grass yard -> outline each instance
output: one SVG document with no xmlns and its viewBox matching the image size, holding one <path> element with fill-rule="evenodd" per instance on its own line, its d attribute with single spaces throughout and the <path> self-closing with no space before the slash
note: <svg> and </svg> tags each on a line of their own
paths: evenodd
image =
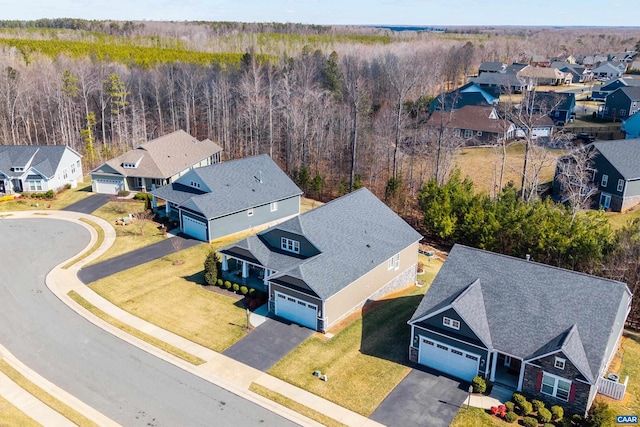
<svg viewBox="0 0 640 427">
<path fill-rule="evenodd" d="M 0 426 L 10 426 L 33 427 L 42 426 L 40 424 L 25 414 L 7 400 L 0 396 Z"/>
<path fill-rule="evenodd" d="M 301 214 L 320 206 L 324 204 L 324 203 L 313 199 L 302 197 L 300 203 L 300 212 Z"/>
<path fill-rule="evenodd" d="M 35 210 L 40 209 L 44 210 L 49 209 L 61 209 L 92 195 L 91 190 L 90 179 L 85 176 L 85 182 L 89 182 L 88 185 L 82 182 L 78 183 L 77 187 L 72 189 L 66 190 L 56 195 L 53 200 L 37 199 L 29 199 L 25 198 L 9 201 L 0 201 L 0 212 L 13 211 Z"/>
<path fill-rule="evenodd" d="M 64 265 L 62 268 L 66 269 L 70 267 L 89 256 L 93 253 L 101 246 L 104 241 L 105 235 L 103 228 L 99 226 L 94 222 L 81 217 L 79 220 L 89 225 L 95 229 L 97 234 L 97 239 L 93 246 L 86 252 L 81 256 Z"/>
<path fill-rule="evenodd" d="M 511 424 L 504 421 L 495 416 L 489 415 L 484 409 L 471 407 L 468 410 L 466 406 L 463 406 L 452 421 L 449 427 L 499 427 L 514 426 L 519 424 Z"/>
<path fill-rule="evenodd" d="M 152 221 L 144 221 L 144 225 L 141 230 L 140 222 L 134 220 L 132 224 L 125 226 L 115 225 L 115 220 L 128 216 L 128 214 L 134 214 L 143 211 L 145 205 L 143 201 L 127 200 L 124 201 L 110 201 L 95 211 L 94 210 L 93 215 L 100 217 L 113 225 L 116 232 L 116 238 L 114 243 L 108 251 L 90 264 L 95 264 L 137 249 L 142 248 L 166 239 L 162 232 L 158 229 L 159 224 Z"/>
<path fill-rule="evenodd" d="M 501 164 L 501 152 L 499 148 L 491 148 L 483 147 L 471 148 L 463 148 L 456 156 L 454 160 L 454 166 L 460 169 L 463 178 L 467 176 L 474 182 L 475 188 L 477 192 L 482 193 L 492 194 L 495 186 L 499 184 L 499 179 Z M 504 184 L 505 185 L 510 181 L 514 182 L 516 189 L 520 187 L 522 174 L 522 170 L 524 159 L 524 145 L 520 143 L 516 143 L 507 147 L 507 151 Z M 555 169 L 555 160 L 546 162 L 540 173 L 540 183 L 552 181 Z"/>
<path fill-rule="evenodd" d="M 410 337 L 410 329 L 406 322 L 414 312 L 428 286 L 422 288 L 412 287 L 387 299 L 368 303 L 363 310 L 364 314 L 339 331 L 330 339 L 326 339 L 323 335 L 315 334 L 294 350 L 268 371 L 272 375 L 356 412 L 368 417 L 391 391 L 409 372 L 407 349 Z M 328 376 L 328 382 L 320 381 L 311 374 L 316 370 L 320 370 Z M 434 271 L 441 262 L 435 260 L 431 261 Z M 435 273 L 430 270 L 425 276 L 425 280 Z"/>
<path fill-rule="evenodd" d="M 244 336 L 243 326 L 246 322 L 246 311 L 232 298 L 205 290 L 200 285 L 203 281 L 203 265 L 207 253 L 241 238 L 231 239 L 223 240 L 211 245 L 202 244 L 182 251 L 176 254 L 144 264 L 95 282 L 90 285 L 93 290 L 121 308 L 141 318 L 199 344 L 219 352 L 227 348 Z M 180 265 L 173 265 L 173 261 L 179 258 L 185 262 Z"/>
<path fill-rule="evenodd" d="M 607 211 L 606 215 L 612 228 L 616 230 L 626 225 L 631 221 L 635 219 L 640 218 L 640 206 L 637 206 L 632 209 L 624 213 L 608 212 Z"/>
</svg>

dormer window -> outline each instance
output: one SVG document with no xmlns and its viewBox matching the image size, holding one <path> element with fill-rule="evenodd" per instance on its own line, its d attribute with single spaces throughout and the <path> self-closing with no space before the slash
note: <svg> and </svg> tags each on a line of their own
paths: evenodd
<svg viewBox="0 0 640 427">
<path fill-rule="evenodd" d="M 122 164 L 122 167 L 126 169 L 133 169 L 137 167 L 138 166 L 134 163 L 126 162 Z"/>
<path fill-rule="evenodd" d="M 283 237 L 281 239 L 281 249 L 298 254 L 299 252 L 299 241 L 294 240 Z"/>
<path fill-rule="evenodd" d="M 564 370 L 566 361 L 564 358 L 556 357 L 555 358 L 554 367 L 558 369 Z"/>
<path fill-rule="evenodd" d="M 24 172 L 24 167 L 16 167 L 12 168 L 12 171 L 17 172 Z"/>
<path fill-rule="evenodd" d="M 200 186 L 200 183 L 195 181 L 191 181 L 190 184 L 193 188 L 198 188 L 199 190 Z"/>
<path fill-rule="evenodd" d="M 458 320 L 452 319 L 448 317 L 443 317 L 443 325 L 453 329 L 459 330 L 460 328 L 460 323 Z"/>
</svg>

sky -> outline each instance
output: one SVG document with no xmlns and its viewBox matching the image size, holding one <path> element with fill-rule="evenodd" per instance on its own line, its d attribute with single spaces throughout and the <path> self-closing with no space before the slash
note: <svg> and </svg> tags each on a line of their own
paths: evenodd
<svg viewBox="0 0 640 427">
<path fill-rule="evenodd" d="M 28 20 L 65 17 L 89 19 L 185 21 L 198 20 L 215 21 L 270 22 L 292 22 L 309 24 L 338 25 L 420 25 L 443 26 L 463 25 L 570 26 L 640 26 L 640 4 L 635 0 L 403 0 L 0 0 L 0 19 Z M 626 9 L 626 13 L 613 12 Z"/>
</svg>

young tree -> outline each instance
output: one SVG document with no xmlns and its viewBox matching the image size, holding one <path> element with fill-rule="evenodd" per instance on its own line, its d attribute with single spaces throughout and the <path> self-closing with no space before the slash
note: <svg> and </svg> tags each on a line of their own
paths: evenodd
<svg viewBox="0 0 640 427">
<path fill-rule="evenodd" d="M 211 250 L 207 255 L 205 259 L 204 266 L 204 279 L 206 285 L 214 285 L 217 283 L 218 275 L 218 257 L 215 251 Z"/>
</svg>

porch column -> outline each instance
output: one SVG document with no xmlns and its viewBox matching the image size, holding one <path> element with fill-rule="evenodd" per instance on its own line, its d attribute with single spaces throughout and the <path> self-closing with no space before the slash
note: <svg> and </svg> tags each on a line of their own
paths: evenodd
<svg viewBox="0 0 640 427">
<path fill-rule="evenodd" d="M 157 211 L 157 199 L 155 195 L 152 195 L 152 208 L 154 212 Z"/>
<path fill-rule="evenodd" d="M 165 212 L 168 217 L 170 213 L 170 202 L 167 200 L 165 200 Z"/>
<path fill-rule="evenodd" d="M 493 357 L 491 369 L 490 380 L 492 382 L 496 381 L 495 380 L 495 372 L 496 374 L 497 359 L 498 353 L 495 349 L 493 352 Z"/>
<path fill-rule="evenodd" d="M 223 254 L 222 257 L 222 271 L 228 272 L 228 261 L 227 256 Z"/>
<path fill-rule="evenodd" d="M 525 367 L 526 363 L 525 365 L 524 359 L 521 364 L 518 382 L 517 389 L 517 391 L 522 391 L 523 382 Z"/>
<path fill-rule="evenodd" d="M 242 265 L 242 278 L 247 278 L 249 274 L 249 263 L 247 262 L 243 262 Z"/>
</svg>

